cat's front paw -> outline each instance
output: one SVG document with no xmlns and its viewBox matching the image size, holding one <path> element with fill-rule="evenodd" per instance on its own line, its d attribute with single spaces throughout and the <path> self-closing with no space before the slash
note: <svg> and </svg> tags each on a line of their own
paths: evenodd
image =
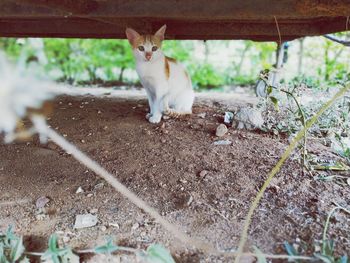
<svg viewBox="0 0 350 263">
<path fill-rule="evenodd" d="M 148 118 L 150 119 L 148 119 L 150 123 L 159 123 L 161 120 L 161 115 L 152 115 L 152 116 Z"/>
</svg>

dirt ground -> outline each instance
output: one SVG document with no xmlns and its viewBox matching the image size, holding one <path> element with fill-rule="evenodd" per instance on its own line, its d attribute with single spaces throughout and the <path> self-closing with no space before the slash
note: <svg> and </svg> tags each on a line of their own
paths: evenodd
<svg viewBox="0 0 350 263">
<path fill-rule="evenodd" d="M 54 101 L 54 111 L 48 120 L 50 125 L 116 176 L 120 181 L 155 208 L 167 219 L 176 224 L 190 235 L 211 243 L 224 250 L 229 250 L 237 247 L 243 223 L 251 202 L 288 144 L 287 138 L 279 138 L 273 135 L 257 131 L 240 131 L 230 128 L 225 138 L 232 141 L 232 145 L 217 146 L 212 143 L 218 139 L 215 135 L 215 129 L 223 120 L 223 111 L 237 107 L 237 103 L 227 104 L 213 100 L 200 100 L 195 103 L 193 115 L 182 119 L 171 119 L 154 126 L 144 119 L 148 108 L 146 99 L 96 98 L 91 96 L 77 97 L 62 96 Z M 145 248 L 156 241 L 170 249 L 177 262 L 231 262 L 226 258 L 211 257 L 186 248 L 146 214 L 129 202 L 93 173 L 82 166 L 69 155 L 50 142 L 42 146 L 35 137 L 31 142 L 19 142 L 7 145 L 0 145 L 0 227 L 3 231 L 9 224 L 13 224 L 17 233 L 25 236 L 28 251 L 41 251 L 45 249 L 48 236 L 56 231 L 62 241 L 75 248 L 89 248 L 103 243 L 106 236 L 113 236 L 118 244 L 139 248 Z M 283 241 L 296 243 L 309 255 L 314 252 L 314 244 L 320 245 L 324 223 L 328 212 L 334 207 L 333 202 L 349 207 L 350 187 L 340 185 L 332 181 L 326 182 L 318 180 L 309 175 L 303 175 L 295 156 L 288 160 L 265 194 L 254 216 L 249 235 L 249 244 L 257 246 L 266 253 L 286 253 L 283 248 Z M 350 219 L 345 213 L 336 213 L 332 220 L 328 235 L 335 240 L 337 255 L 350 251 Z M 89 212 L 98 215 L 98 226 L 79 230 L 73 228 L 76 215 Z M 327 148 L 317 144 L 311 146 L 310 151 L 321 158 L 325 156 L 336 158 Z M 50 200 L 44 209 L 38 209 L 35 204 L 39 197 L 46 197 Z M 79 186 L 84 192 L 76 193 Z"/>
</svg>

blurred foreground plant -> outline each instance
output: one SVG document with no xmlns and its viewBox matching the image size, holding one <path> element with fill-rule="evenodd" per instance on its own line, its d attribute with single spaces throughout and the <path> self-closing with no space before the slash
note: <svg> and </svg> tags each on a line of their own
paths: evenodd
<svg viewBox="0 0 350 263">
<path fill-rule="evenodd" d="M 170 253 L 162 245 L 156 244 L 152 244 L 145 250 L 137 249 L 126 247 L 118 246 L 114 244 L 111 238 L 107 239 L 106 244 L 91 249 L 78 251 L 73 251 L 70 247 L 66 247 L 59 246 L 57 234 L 51 235 L 48 242 L 48 249 L 44 252 L 31 252 L 25 251 L 25 247 L 23 244 L 23 237 L 15 235 L 11 227 L 9 227 L 5 234 L 0 234 L 0 263 L 28 263 L 30 262 L 28 257 L 40 257 L 41 262 L 50 263 L 80 263 L 79 255 L 86 254 L 102 254 L 111 258 L 113 254 L 120 252 L 129 253 L 133 253 L 140 262 L 149 263 L 175 263 L 175 262 Z"/>
</svg>

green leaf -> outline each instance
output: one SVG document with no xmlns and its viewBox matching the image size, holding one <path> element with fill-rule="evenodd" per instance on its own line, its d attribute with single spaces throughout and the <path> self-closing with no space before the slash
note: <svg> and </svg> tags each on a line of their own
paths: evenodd
<svg viewBox="0 0 350 263">
<path fill-rule="evenodd" d="M 348 257 L 345 255 L 343 256 L 336 261 L 338 263 L 348 263 Z"/>
<path fill-rule="evenodd" d="M 7 259 L 6 258 L 4 248 L 4 244 L 1 244 L 0 242 L 0 263 L 8 263 Z"/>
<path fill-rule="evenodd" d="M 10 225 L 7 230 L 5 236 L 5 238 L 4 242 L 5 248 L 11 248 L 11 245 L 12 241 L 17 239 L 19 238 L 15 236 L 13 232 L 12 225 Z"/>
<path fill-rule="evenodd" d="M 258 262 L 259 263 L 267 263 L 267 260 L 264 254 L 263 253 L 258 247 L 254 246 L 254 252 L 256 255 Z"/>
<path fill-rule="evenodd" d="M 267 89 L 267 95 L 270 95 L 271 94 L 273 89 L 272 86 L 268 86 Z"/>
<path fill-rule="evenodd" d="M 57 240 L 58 238 L 56 234 L 54 234 L 50 236 L 48 245 L 48 249 L 53 252 L 57 250 L 58 246 L 58 242 Z"/>
<path fill-rule="evenodd" d="M 75 255 L 73 253 L 70 248 L 67 247 L 60 249 L 58 245 L 57 238 L 58 240 L 57 235 L 54 234 L 50 236 L 48 244 L 48 248 L 42 256 L 41 258 L 45 263 L 45 261 L 49 262 L 58 263 L 79 262 L 79 258 Z"/>
<path fill-rule="evenodd" d="M 272 102 L 273 103 L 276 110 L 279 111 L 279 107 L 277 98 L 273 97 L 269 97 Z"/>
<path fill-rule="evenodd" d="M 110 238 L 106 241 L 108 242 L 104 245 L 97 247 L 94 249 L 95 253 L 100 254 L 110 254 L 119 249 L 118 246 L 114 245 L 113 242 L 112 238 Z"/>
<path fill-rule="evenodd" d="M 25 247 L 23 245 L 23 238 L 22 235 L 19 239 L 18 237 L 17 240 L 14 240 L 10 243 L 12 243 L 11 249 L 10 256 L 11 261 L 15 262 L 16 261 L 21 257 L 25 250 Z"/>
<path fill-rule="evenodd" d="M 147 252 L 147 261 L 150 263 L 175 263 L 175 262 L 168 250 L 161 245 L 159 244 L 151 244 L 153 245 L 149 246 L 146 252 Z"/>
<path fill-rule="evenodd" d="M 333 258 L 331 258 L 325 255 L 318 254 L 314 254 L 314 256 L 322 261 L 322 262 L 327 263 L 334 263 L 334 262 Z"/>
<path fill-rule="evenodd" d="M 288 255 L 292 256 L 296 256 L 300 255 L 298 253 L 292 245 L 290 245 L 286 240 L 284 243 L 284 246 L 288 254 Z"/>
<path fill-rule="evenodd" d="M 322 253 L 323 255 L 333 257 L 334 253 L 334 241 L 332 240 L 325 240 L 325 241 L 322 245 Z"/>
</svg>

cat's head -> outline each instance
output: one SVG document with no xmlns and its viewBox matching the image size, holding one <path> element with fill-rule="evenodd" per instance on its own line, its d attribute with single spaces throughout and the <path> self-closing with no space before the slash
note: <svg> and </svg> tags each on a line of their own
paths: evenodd
<svg viewBox="0 0 350 263">
<path fill-rule="evenodd" d="M 133 52 L 136 60 L 141 61 L 153 61 L 158 59 L 161 55 L 161 45 L 164 38 L 165 31 L 166 29 L 166 25 L 164 25 L 153 35 L 141 35 L 132 28 L 126 28 L 126 35 L 133 49 Z"/>
</svg>

